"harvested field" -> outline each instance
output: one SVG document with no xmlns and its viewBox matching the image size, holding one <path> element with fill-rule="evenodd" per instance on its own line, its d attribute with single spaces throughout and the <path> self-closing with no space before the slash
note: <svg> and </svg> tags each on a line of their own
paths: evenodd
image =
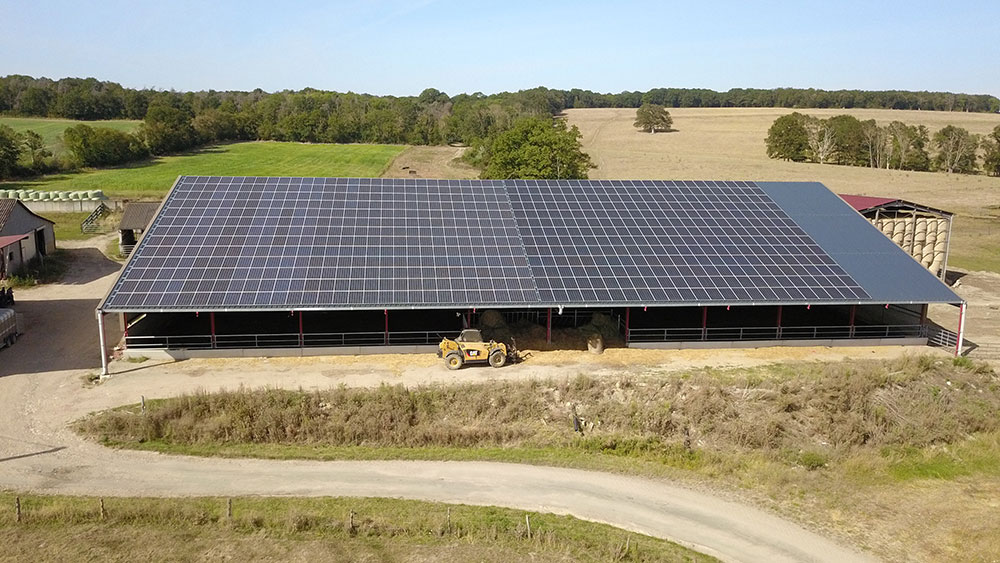
<svg viewBox="0 0 1000 563">
<path fill-rule="evenodd" d="M 566 112 L 569 123 L 579 127 L 583 136 L 583 148 L 599 166 L 590 173 L 591 178 L 605 178 L 818 181 L 838 193 L 899 197 L 956 212 L 950 266 L 970 270 L 1000 271 L 1000 196 L 1000 179 L 983 176 L 871 169 L 867 168 L 787 162 L 767 158 L 764 142 L 768 129 L 776 118 L 794 111 L 822 117 L 848 113 L 862 119 L 874 119 L 882 124 L 895 120 L 928 126 L 933 132 L 948 124 L 964 127 L 975 133 L 987 133 L 1000 123 L 1000 116 L 992 114 L 887 110 L 752 108 L 670 108 L 676 132 L 653 134 L 643 133 L 633 128 L 635 109 L 573 109 Z"/>
</svg>

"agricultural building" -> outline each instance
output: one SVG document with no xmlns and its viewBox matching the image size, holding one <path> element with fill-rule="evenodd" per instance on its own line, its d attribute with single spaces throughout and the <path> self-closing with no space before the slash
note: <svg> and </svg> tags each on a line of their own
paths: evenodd
<svg viewBox="0 0 1000 563">
<path fill-rule="evenodd" d="M 546 328 L 580 326 L 598 312 L 615 323 L 622 343 L 635 347 L 704 347 L 855 343 L 943 343 L 960 346 L 961 336 L 943 332 L 926 321 L 927 304 L 944 303 L 964 307 L 963 300 L 822 184 L 794 182 L 460 180 L 230 177 L 179 177 L 98 311 L 103 342 L 105 314 L 119 314 L 128 349 L 162 349 L 178 358 L 199 355 L 258 355 L 421 350 L 471 324 L 487 309 L 498 311 L 511 322 L 533 322 Z"/>
<path fill-rule="evenodd" d="M 0 254 L 0 280 L 15 273 L 22 267 L 37 257 L 42 258 L 55 250 L 54 223 L 30 211 L 23 203 L 16 199 L 0 199 Z"/>
<path fill-rule="evenodd" d="M 866 218 L 889 238 L 934 274 L 944 280 L 946 274 L 953 214 L 949 212 L 895 198 L 874 197 L 842 194 L 840 197 Z"/>
<path fill-rule="evenodd" d="M 160 206 L 160 202 L 130 202 L 125 205 L 119 227 L 119 248 L 122 256 L 128 256 L 134 248 L 141 235 L 148 227 Z"/>
</svg>

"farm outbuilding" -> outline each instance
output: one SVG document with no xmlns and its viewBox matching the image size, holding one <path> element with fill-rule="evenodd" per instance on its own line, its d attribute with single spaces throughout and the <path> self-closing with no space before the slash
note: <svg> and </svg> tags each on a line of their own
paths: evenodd
<svg viewBox="0 0 1000 563">
<path fill-rule="evenodd" d="M 119 248 L 122 256 L 129 256 L 137 243 L 143 232 L 145 232 L 155 216 L 161 202 L 130 202 L 125 204 L 122 216 L 119 225 Z"/>
<path fill-rule="evenodd" d="M 961 336 L 943 332 L 926 322 L 929 303 L 965 304 L 952 291 L 822 184 L 796 182 L 457 180 L 229 177 L 180 177 L 97 312 L 102 324 L 106 313 L 119 314 L 129 349 L 162 349 L 178 358 L 199 355 L 259 355 L 420 350 L 479 322 L 484 311 L 495 310 L 510 323 L 537 325 L 550 339 L 554 328 L 588 325 L 600 312 L 603 326 L 611 325 L 624 345 L 638 347 L 702 347 L 858 343 L 926 343 L 928 339 L 960 346 Z"/>
<path fill-rule="evenodd" d="M 41 258 L 55 251 L 54 223 L 30 211 L 23 203 L 16 199 L 6 198 L 0 200 L 0 250 L 3 254 L 0 260 L 0 280 L 14 274 L 21 268 L 37 257 Z"/>
<path fill-rule="evenodd" d="M 841 198 L 872 223 L 878 229 L 935 275 L 944 280 L 947 269 L 953 213 L 896 198 L 877 197 L 841 194 Z"/>
</svg>

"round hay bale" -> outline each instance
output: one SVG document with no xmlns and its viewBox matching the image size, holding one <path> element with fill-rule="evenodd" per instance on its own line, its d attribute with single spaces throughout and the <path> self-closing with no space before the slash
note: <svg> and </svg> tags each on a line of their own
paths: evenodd
<svg viewBox="0 0 1000 563">
<path fill-rule="evenodd" d="M 587 348 L 590 353 L 597 354 L 602 354 L 605 348 L 604 339 L 600 333 L 594 333 L 589 336 L 587 340 Z"/>
</svg>

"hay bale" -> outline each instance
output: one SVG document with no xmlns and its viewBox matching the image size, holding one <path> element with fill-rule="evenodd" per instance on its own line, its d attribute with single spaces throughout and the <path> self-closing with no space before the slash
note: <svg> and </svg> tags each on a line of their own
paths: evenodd
<svg viewBox="0 0 1000 563">
<path fill-rule="evenodd" d="M 480 327 L 485 328 L 503 328 L 507 326 L 506 321 L 501 313 L 495 310 L 487 310 L 482 313 L 479 320 Z"/>
<path fill-rule="evenodd" d="M 590 353 L 597 354 L 602 354 L 605 348 L 604 341 L 603 337 L 598 333 L 593 333 L 588 337 L 587 344 L 587 348 Z"/>
</svg>

